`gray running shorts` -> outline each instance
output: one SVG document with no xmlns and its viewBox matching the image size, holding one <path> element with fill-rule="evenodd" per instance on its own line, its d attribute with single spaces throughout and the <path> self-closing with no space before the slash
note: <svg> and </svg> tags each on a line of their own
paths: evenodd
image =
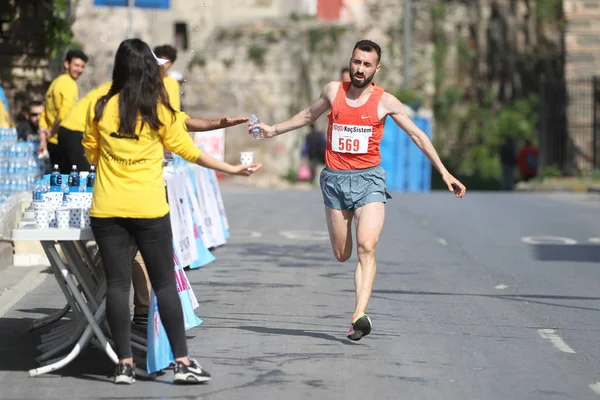
<svg viewBox="0 0 600 400">
<path fill-rule="evenodd" d="M 341 210 L 351 210 L 359 208 L 369 203 L 376 202 L 381 202 L 386 203 L 387 199 L 391 198 L 386 191 L 386 174 L 384 169 L 379 166 L 357 170 L 334 170 L 327 167 L 321 172 L 320 179 L 320 184 L 325 205 L 330 208 Z"/>
</svg>

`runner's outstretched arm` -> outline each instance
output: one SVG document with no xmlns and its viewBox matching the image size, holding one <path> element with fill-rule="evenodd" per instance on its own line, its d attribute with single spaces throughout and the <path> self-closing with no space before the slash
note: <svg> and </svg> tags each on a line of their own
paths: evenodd
<svg viewBox="0 0 600 400">
<path fill-rule="evenodd" d="M 301 111 L 286 121 L 272 126 L 262 123 L 249 126 L 248 132 L 251 133 L 252 129 L 257 127 L 261 129 L 266 137 L 269 138 L 294 130 L 315 122 L 321 115 L 329 109 L 331 105 L 329 100 L 332 90 L 334 94 L 340 82 L 331 82 L 326 85 L 318 99 L 308 108 Z"/>
<path fill-rule="evenodd" d="M 411 139 L 423 152 L 431 162 L 441 175 L 449 190 L 454 192 L 458 198 L 462 198 L 466 191 L 466 187 L 460 181 L 450 174 L 443 164 L 436 150 L 430 140 L 424 132 L 416 126 L 410 118 L 401 102 L 395 97 L 388 93 L 385 93 L 382 98 L 382 103 L 387 115 L 390 115 L 397 125 L 406 132 Z"/>
<path fill-rule="evenodd" d="M 185 124 L 189 132 L 198 132 L 207 131 L 234 126 L 243 123 L 247 122 L 250 118 L 234 118 L 224 117 L 220 119 L 210 120 L 199 118 L 190 117 L 185 119 Z"/>
</svg>

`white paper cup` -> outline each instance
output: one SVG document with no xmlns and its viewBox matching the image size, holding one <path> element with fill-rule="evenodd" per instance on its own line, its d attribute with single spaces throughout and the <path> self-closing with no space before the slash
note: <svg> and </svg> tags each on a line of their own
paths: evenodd
<svg viewBox="0 0 600 400">
<path fill-rule="evenodd" d="M 38 201 L 34 201 L 33 203 L 32 201 L 34 212 L 35 210 L 44 209 L 49 210 L 51 207 L 49 203 L 48 202 Z"/>
<path fill-rule="evenodd" d="M 82 222 L 82 209 L 80 208 L 69 208 L 69 225 L 74 228 L 81 228 Z"/>
<path fill-rule="evenodd" d="M 69 209 L 57 209 L 56 212 L 57 228 L 62 229 L 68 229 L 70 224 L 69 223 L 69 219 L 70 213 Z"/>
<path fill-rule="evenodd" d="M 49 228 L 52 216 L 54 212 L 48 209 L 39 208 L 34 211 L 37 228 L 42 228 L 40 229 Z"/>
<path fill-rule="evenodd" d="M 85 208 L 83 209 L 82 210 L 82 223 L 81 228 L 87 228 L 91 226 L 90 208 Z"/>
<path fill-rule="evenodd" d="M 245 165 L 252 164 L 253 162 L 253 157 L 254 153 L 252 152 L 240 152 L 240 163 L 241 165 Z"/>
</svg>

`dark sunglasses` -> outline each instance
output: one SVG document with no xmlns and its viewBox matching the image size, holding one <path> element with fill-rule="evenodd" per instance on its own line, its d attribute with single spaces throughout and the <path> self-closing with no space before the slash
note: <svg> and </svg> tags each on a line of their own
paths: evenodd
<svg viewBox="0 0 600 400">
<path fill-rule="evenodd" d="M 40 113 L 30 113 L 29 115 L 32 117 L 39 116 L 42 114 Z"/>
</svg>

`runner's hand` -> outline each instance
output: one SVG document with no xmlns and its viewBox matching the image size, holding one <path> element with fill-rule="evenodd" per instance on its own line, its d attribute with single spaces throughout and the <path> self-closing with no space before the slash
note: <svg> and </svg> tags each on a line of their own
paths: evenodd
<svg viewBox="0 0 600 400">
<path fill-rule="evenodd" d="M 221 126 L 224 127 L 229 127 L 241 124 L 246 122 L 249 121 L 249 118 L 233 118 L 225 117 L 221 119 Z"/>
<path fill-rule="evenodd" d="M 274 127 L 267 125 L 263 123 L 257 123 L 259 124 L 250 125 L 248 131 L 249 134 L 252 134 L 252 129 L 257 128 L 261 129 L 261 130 L 266 138 L 271 138 L 275 136 L 275 131 Z"/>
<path fill-rule="evenodd" d="M 442 177 L 443 180 L 446 184 L 448 188 L 451 192 L 454 192 L 457 198 L 462 198 L 464 195 L 466 191 L 466 187 L 458 180 L 453 176 L 451 174 L 447 174 Z"/>
<path fill-rule="evenodd" d="M 234 169 L 233 175 L 244 176 L 250 176 L 252 175 L 263 166 L 260 162 L 256 164 L 252 164 L 240 165 L 235 166 Z"/>
</svg>

